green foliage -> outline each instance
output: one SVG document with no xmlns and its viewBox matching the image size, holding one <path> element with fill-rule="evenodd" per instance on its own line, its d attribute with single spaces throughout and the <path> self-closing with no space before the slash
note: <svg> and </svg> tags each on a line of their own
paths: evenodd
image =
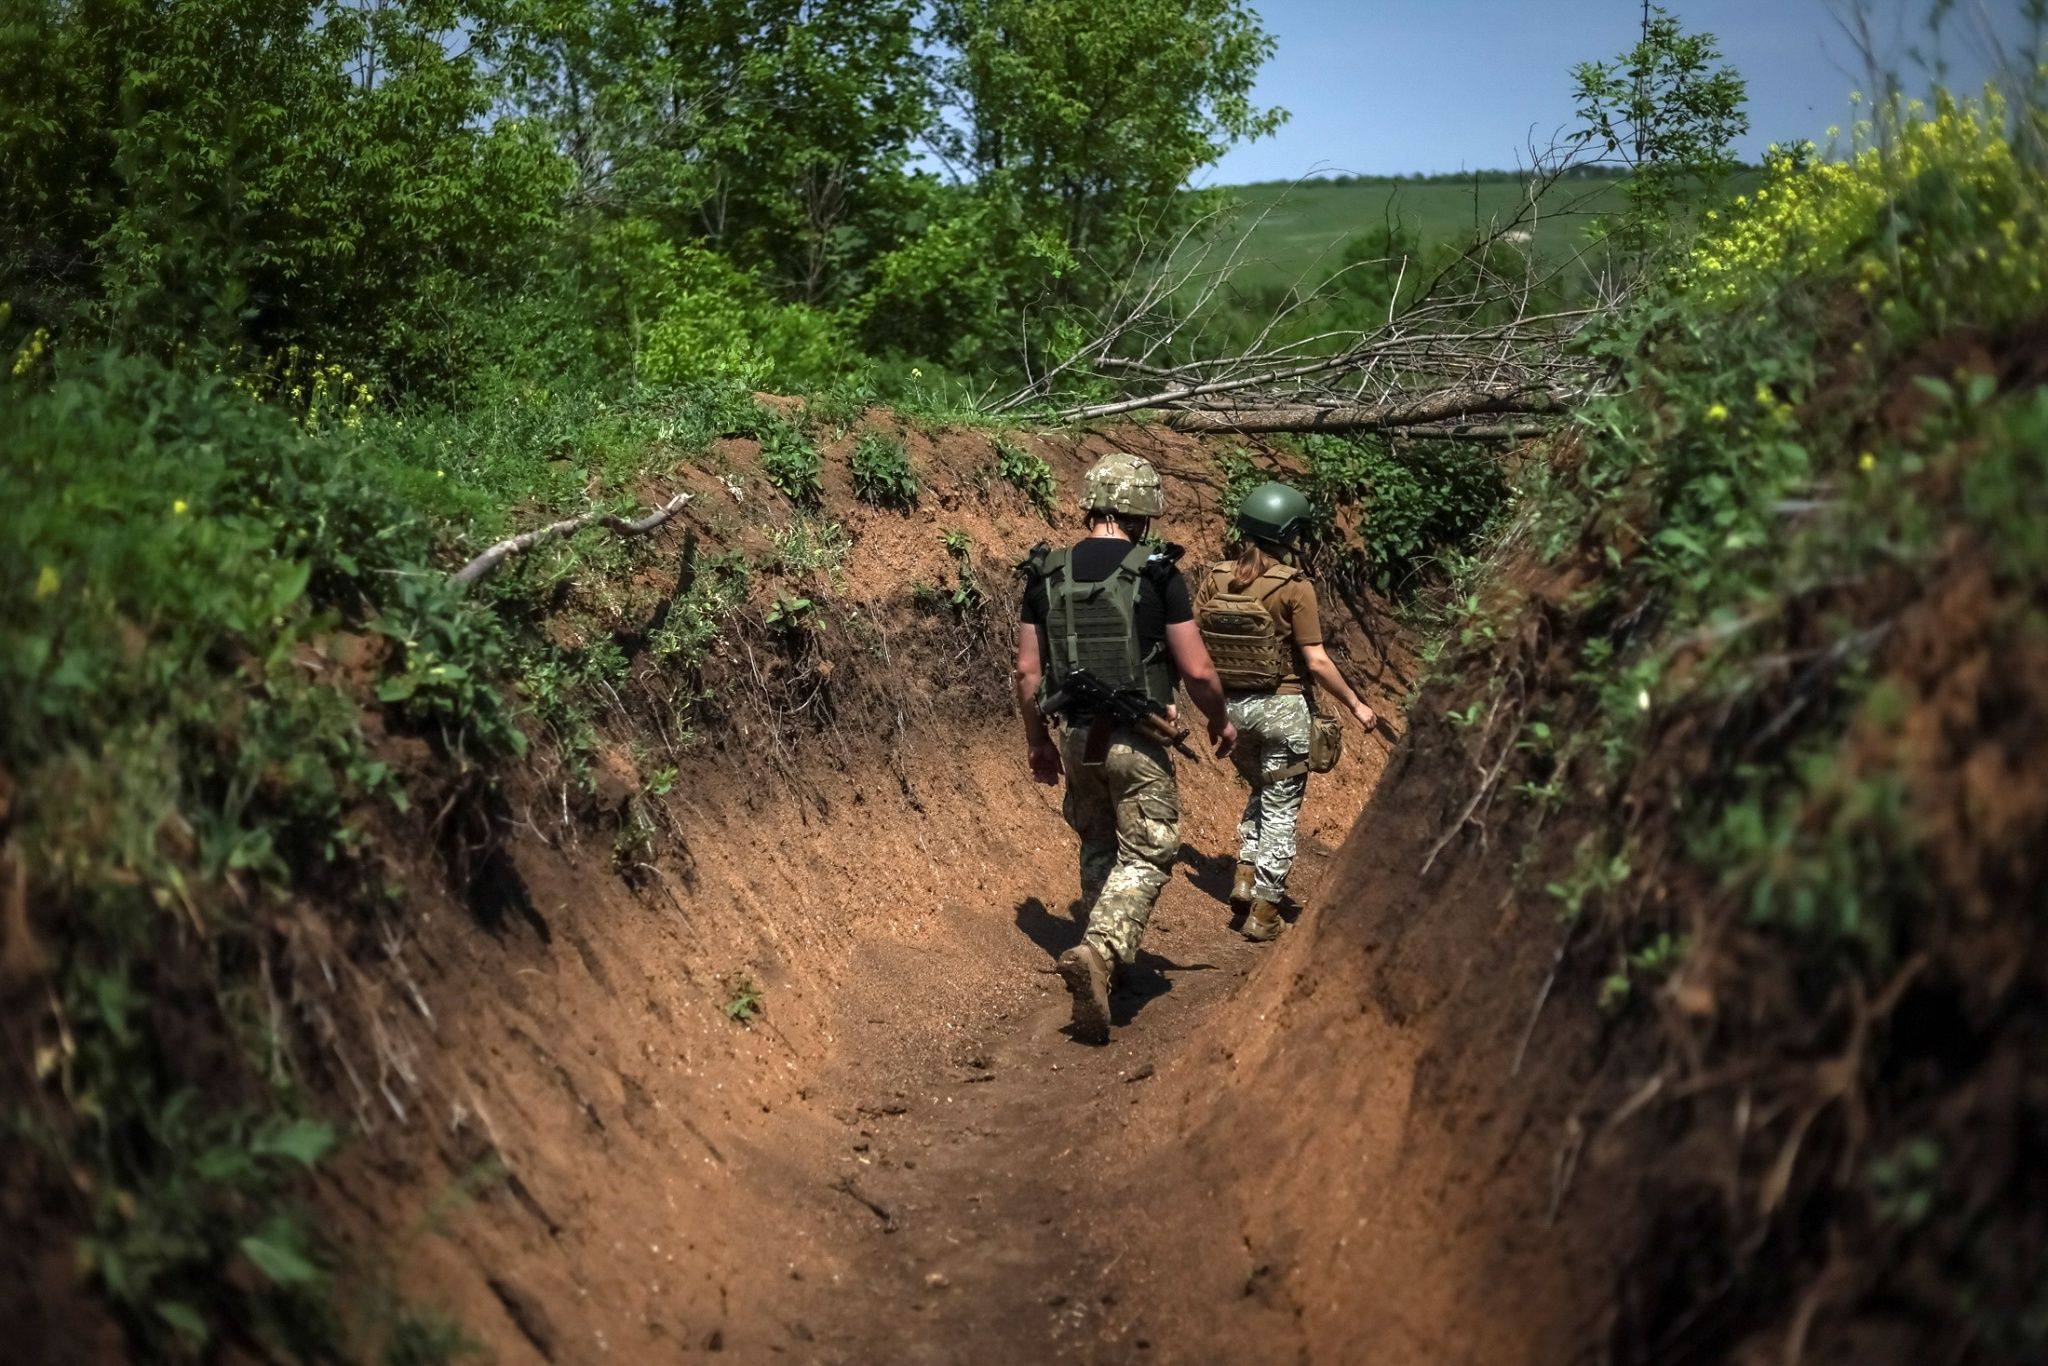
<svg viewBox="0 0 2048 1366">
<path fill-rule="evenodd" d="M 1270 476 L 1242 448 L 1216 452 L 1216 464 L 1226 480 L 1221 502 L 1227 516 L 1233 517 L 1246 495 Z M 1235 539 L 1235 531 L 1226 532 L 1228 538 Z"/>
<path fill-rule="evenodd" d="M 1745 82 L 1732 67 L 1721 64 L 1718 42 L 1710 33 L 1688 34 L 1663 7 L 1648 6 L 1639 43 L 1612 63 L 1585 62 L 1572 71 L 1582 138 L 1631 169 L 1621 188 L 1629 209 L 1623 221 L 1624 236 L 1640 245 L 1659 233 L 1683 199 L 1716 187 L 1737 167 L 1730 148 L 1747 129 Z"/>
<path fill-rule="evenodd" d="M 842 566 L 851 542 L 839 523 L 800 515 L 775 531 L 772 535 L 775 550 L 769 567 L 780 573 L 803 576 L 835 572 Z"/>
<path fill-rule="evenodd" d="M 727 1018 L 742 1024 L 749 1024 L 761 1011 L 764 992 L 757 982 L 748 974 L 738 974 L 727 983 L 731 994 L 721 1009 Z"/>
<path fill-rule="evenodd" d="M 1340 508 L 1357 507 L 1355 543 L 1347 548 L 1360 557 L 1369 578 L 1383 592 L 1407 592 L 1415 586 L 1426 569 L 1447 555 L 1471 548 L 1487 530 L 1506 503 L 1507 488 L 1495 455 L 1482 446 L 1444 441 L 1395 443 L 1383 437 L 1345 438 L 1316 435 L 1300 443 L 1308 462 L 1307 492 L 1316 511 L 1318 530 L 1326 537 L 1333 534 Z"/>
<path fill-rule="evenodd" d="M 762 471 L 772 486 L 800 507 L 816 507 L 822 499 L 822 460 L 816 446 L 802 430 L 784 418 L 768 414 L 760 428 Z"/>
<path fill-rule="evenodd" d="M 1597 1002 L 1603 1010 L 1617 1009 L 1627 1002 L 1638 984 L 1644 981 L 1654 982 L 1669 977 L 1685 957 L 1689 946 L 1684 936 L 1661 931 L 1648 944 L 1628 954 L 1619 968 L 1602 981 Z"/>
<path fill-rule="evenodd" d="M 919 483 L 910 466 L 906 449 L 901 440 L 875 433 L 865 433 L 856 442 L 849 464 L 854 490 L 861 499 L 876 505 L 907 509 L 915 505 L 919 494 Z"/>
<path fill-rule="evenodd" d="M 929 125 L 932 95 L 909 0 L 878 0 L 858 5 L 806 5 L 784 0 L 721 0 L 687 8 L 638 8 L 592 3 L 514 10 L 514 20 L 494 35 L 513 101 L 548 126 L 571 152 L 576 200 L 592 207 L 595 223 L 623 221 L 666 241 L 694 238 L 781 298 L 819 309 L 843 300 L 864 261 L 897 239 L 912 182 L 905 171 L 914 141 Z"/>
<path fill-rule="evenodd" d="M 719 380 L 750 389 L 777 387 L 794 390 L 820 385 L 853 367 L 855 358 L 830 316 L 805 304 L 776 302 L 759 283 L 710 250 L 656 239 L 644 242 L 644 257 L 631 272 L 637 308 L 646 310 L 645 338 L 636 359 L 640 379 L 657 386 Z"/>
<path fill-rule="evenodd" d="M 952 564 L 955 582 L 947 597 L 947 603 L 956 615 L 965 616 L 976 612 L 986 602 L 986 595 L 978 583 L 973 570 L 973 541 L 967 533 L 957 528 L 940 532 L 940 541 Z"/>
<path fill-rule="evenodd" d="M 463 362 L 464 320 L 475 300 L 507 285 L 537 253 L 565 181 L 541 128 L 517 119 L 484 121 L 491 97 L 487 71 L 472 45 L 451 39 L 487 21 L 465 5 L 399 4 L 319 14 L 303 0 L 226 0 L 171 8 L 123 0 L 88 8 L 25 0 L 0 31 L 0 64 L 35 75 L 0 111 L 0 158 L 7 180 L 0 202 L 0 283 L 18 305 L 18 322 L 97 326 L 124 343 L 168 355 L 188 343 L 245 341 L 266 353 L 292 342 L 411 380 L 443 375 Z"/>
<path fill-rule="evenodd" d="M 1939 1142 L 1925 1137 L 1914 1137 L 1901 1142 L 1894 1151 L 1869 1163 L 1867 1181 L 1875 1198 L 1876 1212 L 1883 1222 L 1906 1229 L 1918 1228 L 1933 1213 L 1941 1188 L 1942 1154 Z"/>
<path fill-rule="evenodd" d="M 810 597 L 791 595 L 778 595 L 771 604 L 764 618 L 765 624 L 771 628 L 789 635 L 799 634 L 808 628 L 816 612 L 816 603 Z"/>
<path fill-rule="evenodd" d="M 926 187 L 907 215 L 905 242 L 878 260 L 862 305 L 871 344 L 939 358 L 970 371 L 1012 359 L 1025 309 L 1043 302 L 1084 302 L 1110 287 L 1146 231 L 1169 230 L 1199 210 L 1181 188 L 1236 140 L 1265 135 L 1284 117 L 1251 102 L 1251 83 L 1273 44 L 1242 0 L 1141 0 L 1109 12 L 1076 0 L 945 0 L 932 7 L 930 25 L 939 112 L 929 135 L 962 178 L 958 185 Z"/>
<path fill-rule="evenodd" d="M 1039 327 L 1039 304 L 1095 301 L 1112 281 L 1081 263 L 1119 259 L 1143 227 L 1186 218 L 1181 183 L 1233 141 L 1273 126 L 1247 96 L 1268 42 L 1239 0 L 1108 13 L 990 0 L 826 6 L 767 0 L 637 10 L 592 0 L 552 4 L 411 0 L 331 11 L 302 0 L 220 0 L 167 8 L 125 0 L 83 9 L 53 0 L 20 0 L 0 33 L 0 61 L 27 74 L 0 113 L 0 282 L 17 329 L 177 356 L 233 355 L 258 374 L 293 345 L 367 378 L 376 396 L 502 399 L 527 387 L 585 387 L 625 373 L 655 385 L 720 383 L 791 390 L 842 383 L 865 369 L 858 347 L 984 372 L 1014 370 L 1019 336 Z M 950 185 L 910 165 L 916 144 L 940 145 L 962 177 Z"/>
<path fill-rule="evenodd" d="M 1057 482 L 1049 463 L 1042 457 L 1007 438 L 998 437 L 993 441 L 997 473 L 1021 493 L 1043 514 L 1050 516 L 1055 506 L 1057 494 Z"/>
<path fill-rule="evenodd" d="M 1973 754 L 2003 752 L 2041 710 L 2037 687 L 1988 675 L 2048 650 L 2040 587 L 2048 564 L 2048 396 L 2030 365 L 2047 301 L 2048 188 L 2029 162 L 2042 111 L 1938 101 L 1880 109 L 1863 150 L 1824 163 L 1798 152 L 1773 155 L 1760 184 L 1705 210 L 1633 307 L 1593 337 L 1593 358 L 1619 378 L 1616 393 L 1581 410 L 1570 441 L 1532 466 L 1515 523 L 1515 579 L 1471 596 L 1475 618 L 1436 671 L 1495 684 L 1457 686 L 1446 708 L 1464 723 L 1438 730 L 1520 783 L 1529 848 L 1572 926 L 1566 952 L 1603 965 L 1598 998 L 1685 1078 L 1742 1078 L 1687 1092 L 1688 1123 L 1723 1131 L 1733 1116 L 1777 1115 L 1736 1140 L 1730 1172 L 1769 1173 L 1766 1198 L 1727 1229 L 1725 1262 L 1699 1281 L 1673 1257 L 1648 1272 L 1680 1288 L 1673 1315 L 1744 1302 L 1757 1306 L 1697 1347 L 1711 1356 L 1808 1304 L 1833 1250 L 1859 1238 L 1858 1289 L 1831 1312 L 1850 1322 L 1911 1302 L 1906 1337 L 1996 1359 L 2032 1359 L 2043 1344 L 2038 1280 L 2025 1260 L 1981 1251 L 2021 1239 L 2029 1169 L 1970 1145 L 1988 1122 L 2036 1124 L 2039 1105 L 1985 1100 L 1980 1078 L 2025 1056 L 2040 1011 L 2020 972 L 1987 978 L 1980 948 L 2033 964 L 2034 926 L 2005 869 L 2030 864 L 2030 831 L 1960 815 L 1958 776 Z M 1498 600 L 1519 586 L 1526 600 L 1501 633 Z M 1539 832 L 1584 831 L 1570 853 Z M 1977 1162 L 1964 1181 L 1952 1152 Z"/>
<path fill-rule="evenodd" d="M 685 589 L 677 598 L 652 643 L 653 653 L 685 671 L 699 671 L 731 618 L 745 602 L 751 577 L 745 558 L 734 553 L 700 563 Z"/>
<path fill-rule="evenodd" d="M 379 684 L 376 696 L 413 724 L 433 730 L 447 750 L 465 764 L 524 754 L 527 744 L 505 704 L 500 682 L 511 664 L 503 627 L 496 617 L 461 608 L 460 593 L 438 575 L 399 576 L 389 610 L 378 619 L 375 628 L 397 646 L 398 662 Z"/>
<path fill-rule="evenodd" d="M 301 1112 L 275 1066 L 218 1058 L 215 1093 L 202 1099 L 150 1019 L 159 991 L 181 989 L 195 1029 L 210 1015 L 223 1038 L 267 1039 L 246 991 L 194 992 L 194 975 L 254 958 L 252 907 L 295 878 L 351 886 L 362 804 L 403 795 L 360 738 L 356 701 L 338 688 L 328 653 L 337 635 L 400 616 L 409 638 L 467 649 L 480 613 L 445 597 L 412 593 L 428 547 L 425 528 L 354 459 L 359 435 L 312 432 L 213 379 L 182 377 L 141 362 L 111 360 L 59 375 L 35 392 L 12 384 L 0 404 L 0 493 L 12 510 L 0 534 L 0 764 L 18 784 L 17 831 L 33 898 L 66 907 L 64 953 L 52 985 L 67 1025 L 67 1049 L 31 1123 L 47 1152 L 95 1191 L 88 1256 L 93 1274 L 138 1342 L 168 1352 L 230 1321 L 293 1353 L 331 1328 L 317 1302 L 324 1252 L 292 1212 L 297 1173 L 321 1159 L 334 1135 Z M 477 698 L 464 711 L 441 698 L 435 720 L 453 737 L 502 734 L 503 713 Z"/>
</svg>

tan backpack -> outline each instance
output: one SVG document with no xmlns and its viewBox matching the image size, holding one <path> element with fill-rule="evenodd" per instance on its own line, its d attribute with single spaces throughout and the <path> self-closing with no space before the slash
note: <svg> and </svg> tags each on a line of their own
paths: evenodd
<svg viewBox="0 0 2048 1366">
<path fill-rule="evenodd" d="M 1275 564 L 1242 590 L 1232 591 L 1228 583 L 1236 565 L 1227 561 L 1214 565 L 1213 591 L 1198 610 L 1197 624 L 1226 692 L 1257 693 L 1274 691 L 1288 672 L 1289 643 L 1281 638 L 1278 622 L 1265 605 L 1268 597 L 1301 574 L 1292 566 Z"/>
</svg>

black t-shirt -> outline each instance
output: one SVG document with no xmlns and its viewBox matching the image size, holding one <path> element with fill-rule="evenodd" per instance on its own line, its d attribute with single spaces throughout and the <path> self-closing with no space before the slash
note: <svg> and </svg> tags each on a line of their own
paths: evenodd
<svg viewBox="0 0 2048 1366">
<path fill-rule="evenodd" d="M 1164 646 L 1167 626 L 1193 620 L 1191 596 L 1186 581 L 1170 555 L 1155 553 L 1146 563 L 1140 577 L 1139 592 L 1132 617 L 1142 647 Z M 1129 541 L 1110 537 L 1090 537 L 1077 542 L 1070 557 L 1070 570 L 1076 582 L 1098 582 L 1110 577 L 1132 549 Z M 1020 613 L 1022 622 L 1043 629 L 1050 608 L 1044 580 L 1033 575 L 1027 580 Z"/>
</svg>

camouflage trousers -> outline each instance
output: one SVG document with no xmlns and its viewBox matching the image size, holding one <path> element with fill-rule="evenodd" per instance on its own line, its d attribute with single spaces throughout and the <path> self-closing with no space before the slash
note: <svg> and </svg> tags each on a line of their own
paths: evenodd
<svg viewBox="0 0 2048 1366">
<path fill-rule="evenodd" d="M 1297 828 L 1307 786 L 1307 772 L 1268 782 L 1266 775 L 1305 762 L 1310 744 L 1310 709 L 1305 695 L 1255 694 L 1229 698 L 1227 713 L 1239 732 L 1232 758 L 1239 772 L 1252 786 L 1239 826 L 1239 862 L 1255 866 L 1254 897 L 1277 904 L 1297 851 Z"/>
<path fill-rule="evenodd" d="M 1140 939 L 1179 848 L 1177 780 L 1170 755 L 1160 744 L 1125 729 L 1113 730 L 1102 764 L 1086 763 L 1089 727 L 1082 725 L 1066 729 L 1059 740 L 1066 781 L 1062 814 L 1080 839 L 1079 865 L 1082 897 L 1089 910 L 1085 937 L 1111 964 L 1127 967 L 1134 962 Z"/>
</svg>

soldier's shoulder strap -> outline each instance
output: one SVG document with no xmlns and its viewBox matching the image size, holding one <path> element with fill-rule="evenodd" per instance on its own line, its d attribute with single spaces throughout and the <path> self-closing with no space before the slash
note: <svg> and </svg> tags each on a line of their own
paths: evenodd
<svg viewBox="0 0 2048 1366">
<path fill-rule="evenodd" d="M 1017 575 L 1028 583 L 1046 577 L 1053 567 L 1053 561 L 1056 555 L 1060 556 L 1062 567 L 1064 563 L 1064 552 L 1055 552 L 1048 543 L 1042 541 L 1033 547 L 1016 566 Z"/>
<path fill-rule="evenodd" d="M 1262 602 L 1283 587 L 1302 576 L 1302 572 L 1296 567 L 1284 564 L 1274 564 L 1249 589 L 1256 601 Z"/>
</svg>

